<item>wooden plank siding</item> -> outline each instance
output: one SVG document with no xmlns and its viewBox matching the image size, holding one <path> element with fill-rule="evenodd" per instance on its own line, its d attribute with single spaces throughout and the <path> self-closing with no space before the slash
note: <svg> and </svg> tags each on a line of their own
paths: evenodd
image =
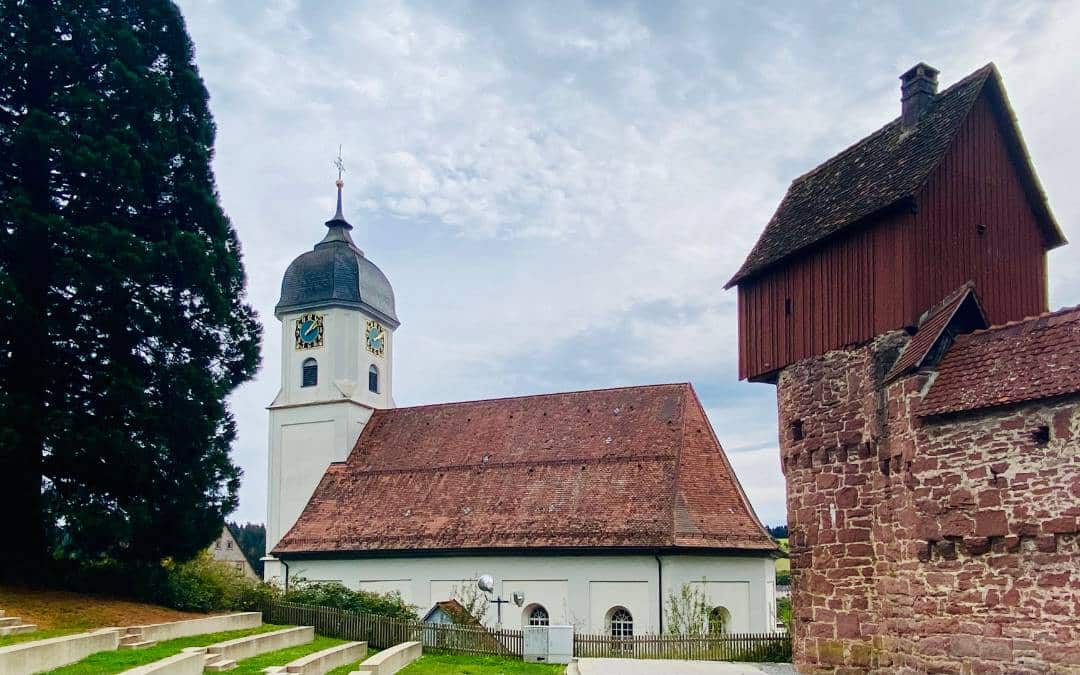
<svg viewBox="0 0 1080 675">
<path fill-rule="evenodd" d="M 770 379 L 778 370 L 797 361 L 868 340 L 877 335 L 915 323 L 920 314 L 970 279 L 991 323 L 1001 323 L 1044 312 L 1047 308 L 1045 243 L 1013 163 L 1025 160 L 1013 156 L 1002 134 L 995 108 L 984 93 L 976 102 L 948 152 L 917 197 L 832 240 L 739 284 L 739 371 L 741 379 Z M 785 314 L 785 303 L 790 300 L 791 314 Z"/>
</svg>

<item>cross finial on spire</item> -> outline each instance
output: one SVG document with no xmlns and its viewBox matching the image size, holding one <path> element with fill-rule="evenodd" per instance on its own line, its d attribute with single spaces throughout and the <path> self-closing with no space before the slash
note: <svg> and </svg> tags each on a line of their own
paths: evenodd
<svg viewBox="0 0 1080 675">
<path fill-rule="evenodd" d="M 341 153 L 341 146 L 339 143 L 339 152 L 333 163 L 338 170 L 338 177 L 336 181 L 337 193 L 337 207 L 335 215 L 332 220 L 341 221 L 345 221 L 342 209 L 342 190 L 344 183 L 342 176 L 345 169 Z"/>
</svg>

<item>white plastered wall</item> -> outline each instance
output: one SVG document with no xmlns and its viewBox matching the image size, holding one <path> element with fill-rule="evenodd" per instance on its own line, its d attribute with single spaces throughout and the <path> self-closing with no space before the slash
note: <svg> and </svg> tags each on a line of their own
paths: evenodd
<svg viewBox="0 0 1080 675">
<path fill-rule="evenodd" d="M 495 580 L 495 594 L 510 601 L 515 591 L 526 595 L 521 608 L 511 603 L 502 605 L 502 626 L 513 628 L 522 626 L 524 610 L 535 602 L 547 608 L 552 623 L 574 624 L 578 632 L 605 633 L 608 613 L 615 605 L 629 609 L 634 619 L 635 634 L 659 632 L 660 601 L 658 594 L 656 559 L 650 555 L 596 555 L 437 556 L 408 558 L 375 558 L 320 560 L 305 559 L 289 561 L 292 577 L 340 581 L 349 587 L 382 592 L 396 590 L 423 615 L 435 602 L 451 598 L 453 586 L 472 585 L 480 574 L 491 574 Z M 733 631 L 760 632 L 770 631 L 768 603 L 772 601 L 767 583 L 774 579 L 773 562 L 770 558 L 662 555 L 664 596 L 686 583 L 701 583 L 704 578 L 706 595 L 730 611 Z M 496 623 L 496 611 L 493 605 L 483 619 L 488 626 Z"/>
<path fill-rule="evenodd" d="M 338 462 L 346 459 L 374 409 L 393 407 L 392 388 L 393 329 L 382 323 L 387 335 L 384 353 L 379 357 L 366 349 L 365 333 L 368 316 L 359 310 L 342 308 L 322 308 L 288 313 L 281 316 L 281 389 L 269 409 L 267 519 L 267 551 L 271 551 L 297 519 L 331 462 Z M 295 343 L 296 319 L 307 313 L 323 315 L 323 346 L 297 350 Z M 318 363 L 318 379 L 316 386 L 302 387 L 302 365 L 310 357 Z M 368 391 L 368 370 L 372 364 L 379 369 L 379 392 Z M 265 566 L 264 578 L 281 577 L 283 573 L 277 564 Z"/>
</svg>

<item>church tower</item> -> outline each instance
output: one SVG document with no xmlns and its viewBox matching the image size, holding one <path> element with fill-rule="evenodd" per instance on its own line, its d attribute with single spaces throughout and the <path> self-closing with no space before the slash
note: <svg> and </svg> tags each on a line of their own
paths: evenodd
<svg viewBox="0 0 1080 675">
<path fill-rule="evenodd" d="M 274 316 L 281 322 L 281 389 L 269 407 L 269 447 L 267 545 L 268 554 L 293 525 L 331 462 L 344 461 L 374 410 L 393 407 L 392 384 L 393 331 L 399 326 L 392 287 L 384 274 L 353 242 L 342 208 L 342 182 L 339 171 L 336 214 L 326 224 L 328 231 L 322 240 L 287 266 Z M 280 566 L 274 558 L 267 557 L 264 576 L 282 578 Z"/>
</svg>

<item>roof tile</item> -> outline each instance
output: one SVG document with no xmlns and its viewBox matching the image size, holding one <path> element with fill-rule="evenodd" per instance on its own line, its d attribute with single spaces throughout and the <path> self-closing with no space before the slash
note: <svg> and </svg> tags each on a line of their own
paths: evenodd
<svg viewBox="0 0 1080 675">
<path fill-rule="evenodd" d="M 1065 309 L 959 336 L 937 366 L 937 376 L 920 405 L 918 412 L 920 416 L 937 415 L 1018 403 L 1058 396 L 1080 393 L 1080 307 Z"/>
<path fill-rule="evenodd" d="M 275 553 L 498 548 L 591 547 L 697 547 L 775 550 L 775 545 L 752 511 L 689 384 L 674 384 L 533 396 L 375 411 L 346 462 L 331 465 L 299 519 L 275 549 Z"/>
</svg>

